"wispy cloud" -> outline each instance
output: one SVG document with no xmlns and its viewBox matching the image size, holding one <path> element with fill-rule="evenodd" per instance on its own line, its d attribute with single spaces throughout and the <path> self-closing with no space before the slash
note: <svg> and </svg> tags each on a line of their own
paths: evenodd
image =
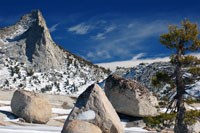
<svg viewBox="0 0 200 133">
<path fill-rule="evenodd" d="M 85 24 L 86 23 L 80 23 L 80 24 L 73 26 L 69 28 L 68 29 L 69 32 L 72 32 L 76 34 L 83 35 L 87 34 L 89 31 L 90 30 L 91 30 L 93 26 Z"/>
<path fill-rule="evenodd" d="M 52 32 L 56 31 L 59 24 L 58 22 L 57 24 L 55 24 L 49 28 L 49 31 Z"/>
<path fill-rule="evenodd" d="M 129 23 L 131 24 L 127 24 L 129 25 L 126 27 L 131 28 L 135 25 L 133 23 Z"/>
<path fill-rule="evenodd" d="M 106 39 L 105 34 L 103 33 L 98 33 L 95 37 L 95 39 L 99 40 L 103 40 Z"/>
<path fill-rule="evenodd" d="M 127 31 L 129 30 L 132 31 L 127 33 L 129 34 L 131 33 L 134 38 L 144 38 L 152 36 L 157 35 L 167 30 L 167 22 L 163 20 L 164 21 L 158 20 L 155 21 L 149 22 L 142 22 L 138 21 L 138 22 L 136 21 L 132 23 L 131 22 L 128 26 L 128 29 L 126 29 Z"/>
<path fill-rule="evenodd" d="M 107 59 L 106 56 L 101 56 L 101 57 L 97 54 L 98 52 L 103 50 L 110 54 L 110 58 L 124 59 L 131 58 L 138 53 L 134 51 L 141 51 L 145 48 L 146 49 L 151 47 L 146 47 L 145 40 L 152 37 L 157 36 L 158 36 L 167 30 L 167 25 L 165 21 L 155 20 L 157 21 L 148 22 L 136 20 L 128 20 L 131 22 L 123 22 L 121 21 L 115 24 L 117 26 L 108 27 L 104 29 L 104 32 L 98 33 L 95 37 L 95 39 L 100 41 L 94 41 L 95 46 L 92 48 L 90 52 L 93 53 L 93 56 L 87 56 L 86 58 L 93 61 L 98 61 L 103 59 Z M 144 53 L 140 54 L 133 58 L 134 59 L 140 58 L 145 55 Z M 106 34 L 110 32 L 111 32 L 113 33 L 112 34 Z M 115 32 L 111 31 L 115 30 Z"/>
<path fill-rule="evenodd" d="M 136 18 L 127 17 L 120 14 L 114 14 L 110 13 L 112 14 L 99 15 L 92 17 L 87 20 L 81 20 L 82 22 L 72 26 L 68 28 L 68 31 L 73 33 L 76 35 L 85 35 L 81 38 L 85 46 L 86 50 L 81 53 L 85 58 L 93 62 L 101 62 L 106 61 L 119 60 L 132 59 L 136 55 L 143 52 L 150 55 L 155 55 L 151 50 L 156 46 L 158 46 L 159 40 L 159 35 L 166 32 L 169 24 L 173 24 L 173 20 L 169 22 L 168 19 L 154 19 L 150 18 L 150 19 L 142 17 L 136 19 Z M 144 58 L 142 57 L 147 55 L 141 55 L 136 58 Z M 161 54 L 160 50 L 157 54 Z M 153 44 L 156 43 L 156 45 Z"/>
<path fill-rule="evenodd" d="M 108 33 L 114 30 L 115 28 L 116 30 L 116 26 L 112 25 L 110 26 L 105 28 L 105 33 Z"/>
<path fill-rule="evenodd" d="M 110 52 L 109 54 L 107 50 L 101 50 L 99 51 L 94 52 L 96 53 L 92 52 L 87 53 L 87 58 L 93 59 L 97 58 L 101 58 L 104 57 L 104 59 L 108 59 L 111 58 Z"/>
<path fill-rule="evenodd" d="M 146 54 L 144 53 L 140 53 L 136 55 L 131 59 L 133 60 L 137 60 L 144 56 Z"/>
<path fill-rule="evenodd" d="M 106 34 L 110 33 L 111 32 L 116 29 L 116 26 L 113 25 L 105 27 L 103 32 L 99 33 L 97 33 L 97 36 L 96 34 L 95 39 L 99 40 L 103 40 L 106 39 Z"/>
</svg>

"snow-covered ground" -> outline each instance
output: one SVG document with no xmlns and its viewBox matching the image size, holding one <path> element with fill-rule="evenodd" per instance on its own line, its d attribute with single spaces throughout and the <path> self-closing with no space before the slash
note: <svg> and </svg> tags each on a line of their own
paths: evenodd
<svg viewBox="0 0 200 133">
<path fill-rule="evenodd" d="M 66 109 L 56 108 L 52 108 L 52 113 L 57 114 L 63 115 L 68 114 L 71 112 L 71 109 Z"/>
<path fill-rule="evenodd" d="M 3 133 L 60 133 L 62 129 L 62 127 L 49 126 L 45 126 L 39 125 L 41 126 L 0 126 L 0 132 Z M 143 133 L 148 132 L 148 131 L 138 127 L 132 127 L 130 128 L 125 128 L 125 133 Z"/>
<path fill-rule="evenodd" d="M 0 104 L 4 104 L 9 105 L 10 103 L 10 101 L 4 101 L 0 100 Z"/>
<path fill-rule="evenodd" d="M 11 125 L 0 126 L 0 133 L 60 133 L 62 129 L 62 126 L 52 126 L 40 124 L 34 124 L 24 125 L 20 126 L 20 124 L 15 124 L 17 125 Z M 0 120 L 0 125 L 1 125 L 1 121 L 6 122 L 12 122 L 16 123 L 20 120 L 18 118 L 14 117 L 12 117 L 11 109 L 10 106 L 7 106 L 8 105 L 10 104 L 10 101 L 6 101 L 0 100 L 1 105 L 2 104 L 5 104 L 6 106 L 1 106 L 0 109 L 0 114 L 3 112 L 8 112 L 7 115 L 5 115 L 3 119 Z M 71 109 L 53 108 L 52 107 L 52 112 L 53 114 L 57 114 L 59 116 L 54 116 L 50 119 L 53 120 L 66 120 L 71 110 Z M 125 133 L 143 133 L 148 132 L 147 130 L 143 129 L 140 127 L 126 127 L 128 120 L 122 120 L 121 122 L 125 129 Z"/>
<path fill-rule="evenodd" d="M 187 106 L 186 108 L 189 110 L 200 110 L 200 107 L 196 107 L 188 105 Z M 160 113 L 165 113 L 167 110 L 167 108 L 160 108 Z M 169 109 L 167 113 L 171 112 L 170 111 Z"/>
<path fill-rule="evenodd" d="M 0 126 L 0 133 L 60 133 L 62 129 L 62 127 L 50 126 L 38 125 L 40 126 L 36 125 L 38 126 Z"/>
</svg>

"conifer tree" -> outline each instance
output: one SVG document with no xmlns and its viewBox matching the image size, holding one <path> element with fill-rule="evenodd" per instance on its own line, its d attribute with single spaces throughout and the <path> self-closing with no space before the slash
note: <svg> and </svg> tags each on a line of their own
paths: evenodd
<svg viewBox="0 0 200 133">
<path fill-rule="evenodd" d="M 183 59 L 184 58 L 186 53 L 197 51 L 200 47 L 199 32 L 197 24 L 193 23 L 186 19 L 187 20 L 182 21 L 181 23 L 181 27 L 175 26 L 169 26 L 169 32 L 160 36 L 160 42 L 165 46 L 175 52 L 172 56 L 171 61 L 171 63 L 175 66 L 175 70 L 174 72 L 175 76 L 176 94 L 174 98 L 174 100 L 176 103 L 177 114 L 176 117 L 174 131 L 176 133 L 188 133 L 188 129 L 186 124 L 184 121 L 185 114 L 186 110 L 184 106 L 184 95 L 186 92 L 185 88 L 186 88 L 185 84 L 183 79 L 182 68 L 184 64 Z"/>
</svg>

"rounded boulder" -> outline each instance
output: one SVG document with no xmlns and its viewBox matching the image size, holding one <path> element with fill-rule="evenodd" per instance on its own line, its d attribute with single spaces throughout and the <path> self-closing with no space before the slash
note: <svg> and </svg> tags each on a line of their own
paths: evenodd
<svg viewBox="0 0 200 133">
<path fill-rule="evenodd" d="M 51 105 L 48 100 L 43 97 L 40 95 L 36 93 L 28 91 L 22 90 L 16 90 L 14 93 L 14 94 L 11 101 L 11 108 L 13 113 L 17 116 L 22 118 L 27 122 L 33 123 L 44 124 L 48 122 L 51 117 L 52 109 L 51 110 Z"/>
</svg>

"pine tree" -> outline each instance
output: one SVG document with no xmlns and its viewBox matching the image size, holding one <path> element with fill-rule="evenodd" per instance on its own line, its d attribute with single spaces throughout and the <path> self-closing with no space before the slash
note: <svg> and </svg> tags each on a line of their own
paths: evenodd
<svg viewBox="0 0 200 133">
<path fill-rule="evenodd" d="M 160 36 L 160 42 L 168 48 L 175 52 L 172 57 L 171 60 L 172 64 L 176 67 L 174 72 L 175 76 L 176 92 L 174 99 L 176 102 L 176 106 L 177 112 L 174 130 L 175 133 L 188 133 L 187 125 L 184 121 L 185 114 L 186 110 L 184 106 L 184 94 L 186 93 L 185 89 L 185 85 L 183 79 L 182 69 L 183 65 L 183 61 L 182 61 L 185 56 L 186 53 L 191 52 L 197 51 L 200 47 L 199 32 L 197 24 L 193 23 L 186 19 L 187 20 L 182 21 L 181 23 L 181 27 L 175 26 L 169 26 L 169 33 L 164 34 Z"/>
</svg>

